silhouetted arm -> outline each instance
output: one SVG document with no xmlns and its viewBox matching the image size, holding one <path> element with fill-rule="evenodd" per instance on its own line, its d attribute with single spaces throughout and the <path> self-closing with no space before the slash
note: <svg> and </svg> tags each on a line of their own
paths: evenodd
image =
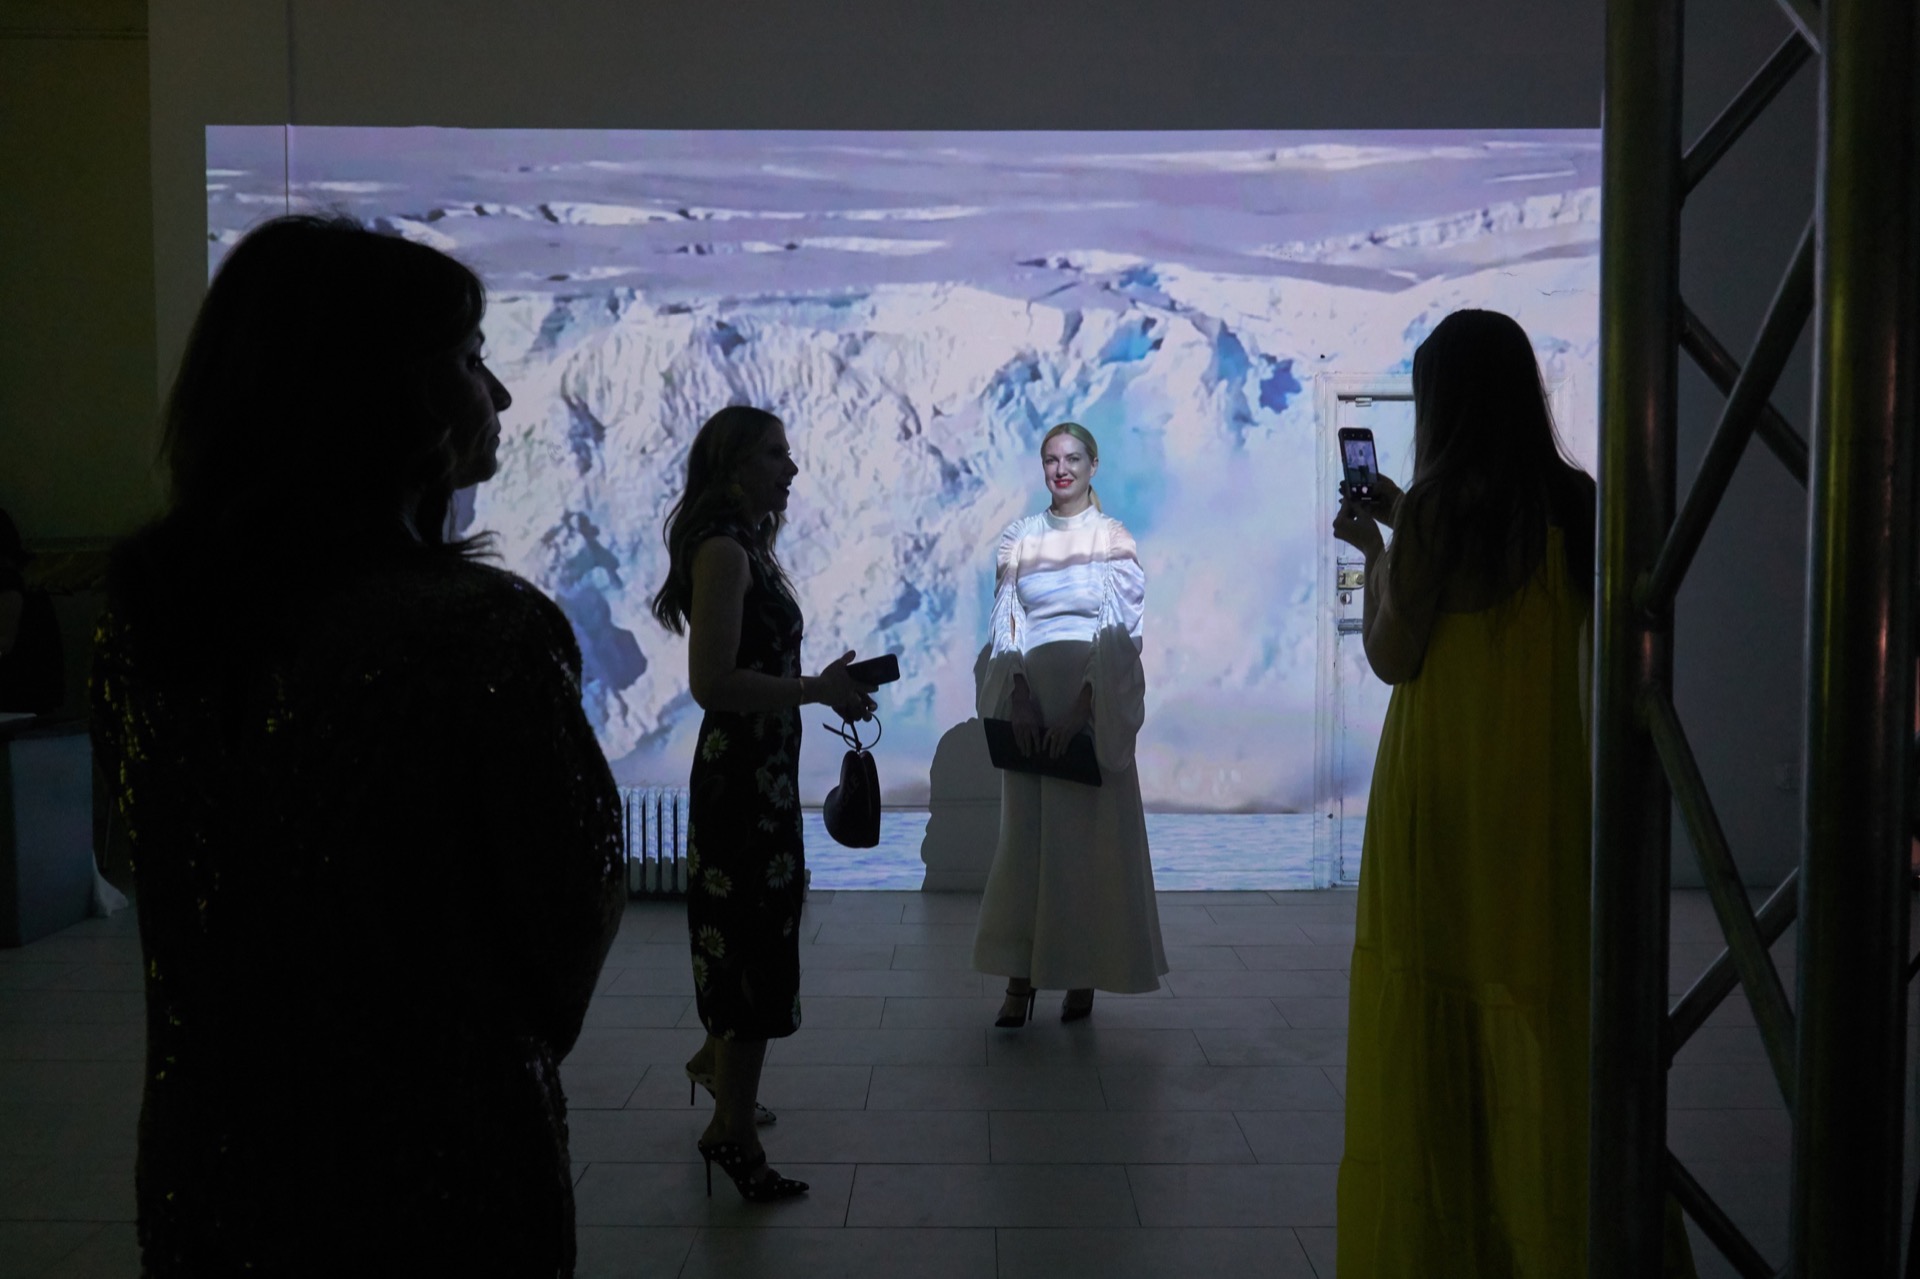
<svg viewBox="0 0 1920 1279">
<path fill-rule="evenodd" d="M 505 939 L 529 1000 L 533 1028 L 558 1058 L 565 1056 L 577 1038 L 599 974 L 618 927 L 626 896 L 620 794 L 582 707 L 579 652 L 565 618 L 545 599 L 531 599 L 503 658 L 504 670 L 486 682 L 479 723 L 486 725 L 479 743 L 488 755 L 478 777 L 478 799 L 486 814 L 482 837 L 493 845 L 493 855 L 481 861 L 497 876 L 495 913 L 510 934 Z"/>
<path fill-rule="evenodd" d="M 1410 527 L 1399 530 L 1391 547 L 1366 556 L 1363 602 L 1363 645 L 1370 666 L 1381 681 L 1391 685 L 1410 681 L 1419 675 L 1434 621 L 1439 593 L 1423 536 Z"/>
<path fill-rule="evenodd" d="M 849 650 L 817 675 L 792 678 L 745 669 L 737 665 L 745 600 L 751 585 L 751 570 L 745 548 L 730 537 L 715 536 L 701 544 L 695 554 L 688 658 L 690 691 L 696 703 L 710 711 L 765 714 L 811 703 L 826 703 L 846 719 L 864 719 L 868 714 L 864 696 L 873 686 L 858 684 L 844 670 L 855 654 Z"/>
</svg>

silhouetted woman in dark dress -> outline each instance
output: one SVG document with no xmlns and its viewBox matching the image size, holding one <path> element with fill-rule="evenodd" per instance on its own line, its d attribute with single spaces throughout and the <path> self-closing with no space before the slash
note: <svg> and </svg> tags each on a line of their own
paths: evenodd
<svg viewBox="0 0 1920 1279">
<path fill-rule="evenodd" d="M 563 615 L 522 579 L 472 560 L 475 547 L 442 536 L 453 489 L 491 476 L 507 394 L 480 359 L 481 284 L 466 268 L 425 247 L 316 218 L 267 223 L 234 248 L 208 291 L 168 406 L 165 446 L 173 487 L 167 515 L 117 549 L 94 669 L 95 743 L 129 830 L 146 971 L 149 1051 L 136 1178 L 145 1273 L 153 1276 L 571 1275 L 574 1255 L 571 1173 L 558 1065 L 574 1042 L 623 902 L 617 792 L 579 705 L 579 653 Z"/>
<path fill-rule="evenodd" d="M 663 625 L 688 633 L 691 694 L 705 711 L 691 774 L 688 915 L 697 1006 L 709 1037 L 686 1071 L 715 1096 L 715 1115 L 698 1146 L 709 1165 L 719 1163 L 749 1200 L 770 1200 L 803 1193 L 807 1186 L 770 1171 L 754 1128 L 772 1117 L 757 1107 L 757 1090 L 767 1039 L 789 1036 L 800 1026 L 798 942 L 805 872 L 797 776 L 802 705 L 822 701 L 846 718 L 867 718 L 873 704 L 846 671 L 848 652 L 812 678 L 801 675 L 802 614 L 773 551 L 796 468 L 781 421 L 763 410 L 734 405 L 705 422 L 689 450 L 686 489 L 668 518 L 669 577 L 653 604 Z"/>
</svg>

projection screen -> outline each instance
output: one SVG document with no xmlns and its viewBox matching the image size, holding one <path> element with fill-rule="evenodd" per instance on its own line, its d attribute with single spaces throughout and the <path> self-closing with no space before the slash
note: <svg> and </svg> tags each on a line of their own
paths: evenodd
<svg viewBox="0 0 1920 1279">
<path fill-rule="evenodd" d="M 1526 326 L 1552 387 L 1564 444 L 1590 470 L 1594 453 L 1600 157 L 1598 131 L 937 133 L 211 127 L 206 135 L 209 270 L 254 222 L 285 211 L 333 210 L 459 256 L 486 279 L 488 360 L 511 391 L 499 477 L 461 500 L 462 527 L 494 531 L 503 561 L 560 602 L 582 642 L 587 713 L 623 784 L 684 785 L 700 712 L 687 693 L 685 648 L 647 613 L 665 567 L 661 532 L 694 430 L 719 406 L 751 402 L 785 419 L 801 466 L 780 548 L 806 614 L 809 670 L 844 650 L 899 653 L 904 678 L 880 695 L 886 735 L 876 755 L 890 808 L 884 847 L 860 858 L 810 837 L 816 884 L 918 886 L 926 809 L 940 804 L 936 753 L 966 737 L 992 585 L 992 546 L 1003 525 L 1044 503 L 1036 447 L 1047 426 L 1074 419 L 1100 439 L 1102 504 L 1135 533 L 1149 580 L 1144 651 L 1149 703 L 1138 755 L 1161 887 L 1305 887 L 1317 808 L 1315 756 L 1328 695 L 1317 678 L 1333 608 L 1324 517 L 1336 459 L 1314 388 L 1325 375 L 1404 375 L 1417 342 L 1452 309 L 1491 306 Z M 816 805 L 834 780 L 841 749 L 812 709 L 802 799 Z"/>
</svg>

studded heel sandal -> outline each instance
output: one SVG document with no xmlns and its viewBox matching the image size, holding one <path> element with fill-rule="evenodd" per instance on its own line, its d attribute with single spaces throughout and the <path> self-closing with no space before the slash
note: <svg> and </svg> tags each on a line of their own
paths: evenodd
<svg viewBox="0 0 1920 1279">
<path fill-rule="evenodd" d="M 1014 1028 L 1023 1026 L 1031 1020 L 1037 991 L 1030 987 L 1024 991 L 1017 990 L 1010 985 L 1006 992 L 1007 1000 L 1023 999 L 1023 1009 L 1017 1013 L 1004 1011 L 995 1021 L 995 1027 Z"/>
<path fill-rule="evenodd" d="M 768 1169 L 764 1151 L 749 1152 L 744 1143 L 735 1141 L 700 1143 L 697 1147 L 705 1162 L 708 1198 L 712 1195 L 711 1169 L 716 1162 L 735 1184 L 744 1199 L 750 1202 L 772 1202 L 805 1194 L 809 1189 L 808 1183 L 780 1176 Z M 762 1169 L 767 1169 L 767 1176 L 758 1176 Z"/>
</svg>

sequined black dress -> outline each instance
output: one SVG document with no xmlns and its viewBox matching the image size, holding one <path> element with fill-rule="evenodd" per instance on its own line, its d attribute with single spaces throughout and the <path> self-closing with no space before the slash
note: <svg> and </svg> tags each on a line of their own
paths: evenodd
<svg viewBox="0 0 1920 1279">
<path fill-rule="evenodd" d="M 798 708 L 763 714 L 708 712 L 702 721 L 691 775 L 688 914 L 698 1012 L 707 1031 L 721 1038 L 766 1039 L 791 1035 L 800 1025 L 798 940 L 804 888 L 804 853 L 796 774 L 802 734 Z M 747 550 L 752 578 L 744 603 L 737 667 L 783 677 L 799 677 L 803 622 L 801 611 L 748 530 L 729 525 L 714 529 L 715 536 L 731 536 Z"/>
<path fill-rule="evenodd" d="M 167 612 L 112 600 L 98 636 L 93 692 L 96 747 L 129 830 L 147 975 L 148 1062 L 137 1169 L 139 1232 L 148 1276 L 571 1275 L 573 1208 L 565 1110 L 556 1067 L 574 1043 L 623 903 L 617 792 L 579 703 L 580 655 L 563 615 L 525 582 L 499 570 L 423 553 L 342 584 L 297 617 L 299 641 L 266 658 L 240 635 L 217 662 L 180 662 Z"/>
</svg>

